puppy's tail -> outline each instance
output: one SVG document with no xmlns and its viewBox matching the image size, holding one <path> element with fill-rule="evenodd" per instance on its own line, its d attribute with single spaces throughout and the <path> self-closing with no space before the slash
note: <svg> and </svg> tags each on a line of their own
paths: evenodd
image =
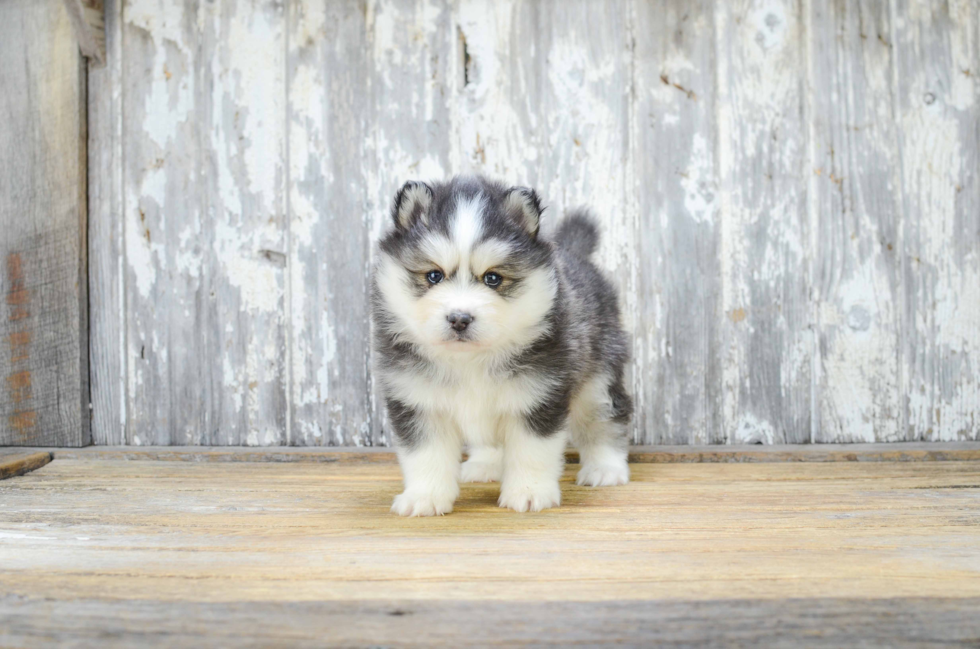
<svg viewBox="0 0 980 649">
<path fill-rule="evenodd" d="M 558 226 L 554 238 L 559 248 L 584 259 L 589 257 L 597 248 L 599 241 L 599 230 L 594 220 L 587 210 L 580 208 L 569 212 Z"/>
</svg>

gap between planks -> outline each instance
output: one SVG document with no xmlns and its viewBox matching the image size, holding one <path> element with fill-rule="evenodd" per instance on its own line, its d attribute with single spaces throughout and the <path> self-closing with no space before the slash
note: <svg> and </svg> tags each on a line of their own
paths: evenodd
<svg viewBox="0 0 980 649">
<path fill-rule="evenodd" d="M 904 443 L 868 444 L 762 445 L 670 446 L 635 446 L 630 449 L 630 462 L 635 464 L 656 463 L 860 462 L 959 461 L 980 460 L 980 442 L 950 442 L 944 443 L 910 442 Z M 358 464 L 396 462 L 393 449 L 385 447 L 364 448 L 348 447 L 199 447 L 193 446 L 167 447 L 91 446 L 82 448 L 23 449 L 49 453 L 56 459 L 185 461 L 206 462 L 340 462 Z M 565 455 L 569 463 L 578 464 L 578 452 L 570 449 Z"/>
</svg>

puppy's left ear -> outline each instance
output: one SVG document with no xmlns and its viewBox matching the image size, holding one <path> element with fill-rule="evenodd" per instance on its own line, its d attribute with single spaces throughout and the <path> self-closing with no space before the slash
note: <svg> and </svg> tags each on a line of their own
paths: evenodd
<svg viewBox="0 0 980 649">
<path fill-rule="evenodd" d="M 525 187 L 512 187 L 508 192 L 504 200 L 503 209 L 532 239 L 536 237 L 539 231 L 542 209 L 540 199 L 533 189 Z"/>
</svg>

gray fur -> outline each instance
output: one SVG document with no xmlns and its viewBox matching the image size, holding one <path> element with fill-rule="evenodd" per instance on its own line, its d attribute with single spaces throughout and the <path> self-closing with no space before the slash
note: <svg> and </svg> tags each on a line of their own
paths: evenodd
<svg viewBox="0 0 980 649">
<path fill-rule="evenodd" d="M 568 213 L 558 227 L 554 236 L 554 241 L 560 249 L 583 258 L 588 258 L 598 248 L 599 238 L 599 231 L 594 221 L 585 209 L 577 209 Z"/>
</svg>

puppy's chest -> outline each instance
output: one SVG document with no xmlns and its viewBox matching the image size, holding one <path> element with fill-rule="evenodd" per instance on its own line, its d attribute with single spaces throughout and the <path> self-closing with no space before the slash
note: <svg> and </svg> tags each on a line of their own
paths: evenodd
<svg viewBox="0 0 980 649">
<path fill-rule="evenodd" d="M 490 418 L 511 414 L 525 414 L 533 409 L 546 397 L 549 387 L 548 382 L 537 377 L 527 375 L 495 376 L 483 371 L 462 371 L 436 378 L 416 376 L 412 377 L 404 376 L 393 382 L 396 395 L 421 409 L 448 415 L 459 421 L 485 417 Z"/>
</svg>

